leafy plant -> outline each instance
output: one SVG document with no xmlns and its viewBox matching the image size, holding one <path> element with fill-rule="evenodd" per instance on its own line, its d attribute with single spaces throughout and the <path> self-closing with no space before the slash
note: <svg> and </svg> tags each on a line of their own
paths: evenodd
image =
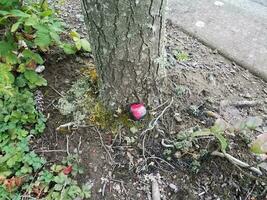
<svg viewBox="0 0 267 200">
<path fill-rule="evenodd" d="M 44 132 L 46 119 L 43 114 L 37 111 L 33 93 L 34 89 L 47 85 L 47 82 L 42 76 L 35 72 L 36 67 L 45 63 L 42 55 L 50 50 L 50 48 L 56 46 L 66 51 L 66 46 L 71 47 L 73 51 L 67 53 L 75 53 L 80 50 L 90 51 L 90 46 L 88 42 L 77 34 L 72 38 L 75 44 L 68 43 L 61 40 L 61 33 L 66 34 L 64 27 L 64 23 L 55 15 L 55 11 L 49 8 L 47 1 L 44 0 L 40 3 L 33 3 L 28 1 L 14 0 L 0 0 L 0 29 L 2 34 L 0 34 L 0 199 L 22 199 L 21 194 L 27 194 L 33 197 L 43 197 L 46 199 L 63 199 L 86 198 L 90 196 L 90 187 L 85 186 L 79 187 L 77 183 L 73 178 L 76 174 L 82 172 L 78 165 L 73 159 L 65 162 L 65 170 L 60 171 L 48 170 L 44 170 L 46 161 L 30 149 L 31 136 Z"/>
</svg>

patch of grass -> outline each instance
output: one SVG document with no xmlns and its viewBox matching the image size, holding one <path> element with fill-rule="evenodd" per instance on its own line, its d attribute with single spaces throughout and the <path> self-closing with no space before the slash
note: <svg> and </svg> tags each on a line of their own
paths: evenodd
<svg viewBox="0 0 267 200">
<path fill-rule="evenodd" d="M 178 51 L 175 55 L 176 60 L 180 62 L 184 62 L 189 60 L 190 58 L 188 53 L 183 51 Z"/>
</svg>

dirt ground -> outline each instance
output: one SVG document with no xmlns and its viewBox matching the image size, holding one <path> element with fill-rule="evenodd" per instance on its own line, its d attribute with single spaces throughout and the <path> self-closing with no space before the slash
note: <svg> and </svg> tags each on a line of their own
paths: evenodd
<svg viewBox="0 0 267 200">
<path fill-rule="evenodd" d="M 39 151 L 52 163 L 60 161 L 68 152 L 72 154 L 78 153 L 81 159 L 81 165 L 84 169 L 84 174 L 77 177 L 79 183 L 91 181 L 93 185 L 91 199 L 98 200 L 125 200 L 139 200 L 151 199 L 151 182 L 153 178 L 157 180 L 162 198 L 167 200 L 198 199 L 204 200 L 234 199 L 243 200 L 266 199 L 266 186 L 248 170 L 244 169 L 245 173 L 224 158 L 213 156 L 209 153 L 218 147 L 216 140 L 211 137 L 200 139 L 195 143 L 187 154 L 181 156 L 172 148 L 168 148 L 162 144 L 162 139 L 174 141 L 177 134 L 190 128 L 199 128 L 210 127 L 215 122 L 214 118 L 205 114 L 208 110 L 217 113 L 230 123 L 251 116 L 261 116 L 263 123 L 258 131 L 254 131 L 246 135 L 242 134 L 228 135 L 229 145 L 228 153 L 250 164 L 254 164 L 257 158 L 250 153 L 246 141 L 256 136 L 267 127 L 267 84 L 247 71 L 221 56 L 195 39 L 187 35 L 176 27 L 168 23 L 167 30 L 167 41 L 166 50 L 168 54 L 168 64 L 167 69 L 171 94 L 163 100 L 168 102 L 155 111 L 160 112 L 173 99 L 173 103 L 160 120 L 156 129 L 147 134 L 145 145 L 141 136 L 142 129 L 132 133 L 123 128 L 114 135 L 110 131 L 91 126 L 72 129 L 64 133 L 56 131 L 57 126 L 73 121 L 71 116 L 62 116 L 57 108 L 58 100 L 67 93 L 73 83 L 81 77 L 81 69 L 87 66 L 93 59 L 87 54 L 81 54 L 73 56 L 65 56 L 58 52 L 51 52 L 46 59 L 46 68 L 44 75 L 49 84 L 43 91 L 45 98 L 45 115 L 49 116 L 46 131 L 42 137 L 38 139 L 34 149 Z M 68 15 L 64 16 L 70 27 L 75 26 L 80 33 L 85 31 L 80 29 L 82 22 L 77 2 L 67 1 L 64 8 L 69 10 Z M 230 102 L 241 102 L 246 100 L 260 102 L 254 106 L 223 106 Z M 187 54 L 186 59 L 176 59 L 180 51 Z M 142 153 L 143 144 L 145 146 L 147 159 L 145 163 Z M 170 150 L 170 156 L 165 156 L 166 149 Z"/>
</svg>

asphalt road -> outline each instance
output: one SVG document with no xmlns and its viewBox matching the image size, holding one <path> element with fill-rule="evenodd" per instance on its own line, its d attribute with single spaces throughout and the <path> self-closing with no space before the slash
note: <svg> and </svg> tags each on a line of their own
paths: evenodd
<svg viewBox="0 0 267 200">
<path fill-rule="evenodd" d="M 177 25 L 185 31 L 194 36 L 206 44 L 217 50 L 225 56 L 267 81 L 267 0 L 169 0 L 168 7 L 168 17 L 173 23 Z"/>
</svg>

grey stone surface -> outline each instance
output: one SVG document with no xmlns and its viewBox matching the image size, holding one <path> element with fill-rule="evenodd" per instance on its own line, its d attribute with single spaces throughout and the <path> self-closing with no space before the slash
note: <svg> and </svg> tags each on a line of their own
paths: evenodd
<svg viewBox="0 0 267 200">
<path fill-rule="evenodd" d="M 248 69 L 255 74 L 267 81 L 267 6 L 266 8 L 267 0 L 223 0 L 219 1 L 211 0 L 169 0 L 168 7 L 168 18 L 174 23 L 190 34 L 196 37 L 213 48 L 218 50 L 222 54 L 244 67 Z"/>
</svg>

